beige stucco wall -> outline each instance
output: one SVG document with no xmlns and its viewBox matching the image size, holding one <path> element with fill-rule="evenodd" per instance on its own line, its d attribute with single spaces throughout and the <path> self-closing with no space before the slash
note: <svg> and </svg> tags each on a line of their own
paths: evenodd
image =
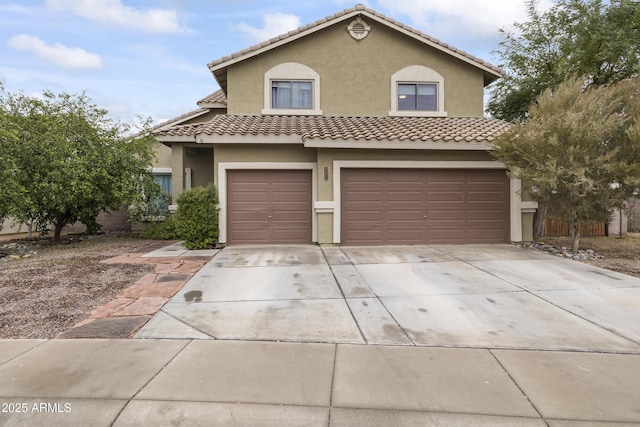
<svg viewBox="0 0 640 427">
<path fill-rule="evenodd" d="M 342 22 L 258 56 L 229 67 L 227 93 L 229 114 L 245 114 L 260 115 L 264 105 L 264 74 L 273 67 L 286 62 L 297 62 L 312 68 L 320 75 L 320 107 L 326 116 L 387 116 L 391 108 L 391 76 L 399 70 L 412 65 L 421 65 L 431 68 L 444 77 L 444 108 L 450 117 L 481 117 L 483 113 L 483 71 L 376 22 L 368 22 L 371 26 L 371 31 L 365 39 L 356 42 L 345 30 L 349 22 Z"/>
<path fill-rule="evenodd" d="M 350 149 L 318 149 L 318 174 L 319 178 L 318 191 L 318 200 L 333 201 L 333 161 L 338 160 L 358 160 L 399 161 L 490 161 L 494 160 L 488 153 L 481 151 L 474 152 L 464 151 L 457 151 L 435 150 L 431 151 L 417 150 L 372 150 Z M 328 167 L 328 181 L 323 181 L 323 171 L 324 167 Z"/>
<path fill-rule="evenodd" d="M 152 167 L 167 168 L 171 168 L 171 162 L 172 152 L 171 148 L 164 145 L 158 142 L 153 141 L 152 145 L 152 149 L 155 156 L 155 160 Z"/>
<path fill-rule="evenodd" d="M 191 169 L 191 186 L 194 187 L 200 186 L 204 187 L 210 184 L 214 183 L 213 152 L 213 147 L 186 147 L 184 153 L 184 169 L 188 168 Z"/>
<path fill-rule="evenodd" d="M 306 148 L 301 145 L 291 144 L 276 144 L 268 145 L 246 144 L 217 144 L 214 148 L 214 168 L 215 184 L 218 185 L 218 164 L 221 162 L 237 162 L 252 163 L 273 162 L 316 162 L 317 156 L 315 148 Z"/>
<path fill-rule="evenodd" d="M 533 230 L 534 212 L 526 212 L 522 214 L 522 242 L 533 242 Z"/>
</svg>

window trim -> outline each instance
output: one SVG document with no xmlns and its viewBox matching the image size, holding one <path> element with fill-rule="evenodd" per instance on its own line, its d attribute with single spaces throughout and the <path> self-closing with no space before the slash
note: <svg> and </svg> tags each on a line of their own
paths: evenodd
<svg viewBox="0 0 640 427">
<path fill-rule="evenodd" d="M 309 67 L 305 65 L 298 63 L 289 62 L 280 64 L 275 66 L 266 72 L 264 76 L 264 107 L 261 113 L 264 115 L 322 115 L 323 111 L 320 108 L 320 78 L 319 74 Z M 271 95 L 272 91 L 271 86 L 272 81 L 312 81 L 312 109 L 306 109 L 272 108 L 272 104 Z"/>
<path fill-rule="evenodd" d="M 447 117 L 448 115 L 444 108 L 444 78 L 434 70 L 428 67 L 419 65 L 414 65 L 403 68 L 391 76 L 391 95 L 389 116 L 412 117 Z M 437 110 L 433 111 L 415 110 L 398 110 L 398 84 L 437 84 Z"/>
</svg>

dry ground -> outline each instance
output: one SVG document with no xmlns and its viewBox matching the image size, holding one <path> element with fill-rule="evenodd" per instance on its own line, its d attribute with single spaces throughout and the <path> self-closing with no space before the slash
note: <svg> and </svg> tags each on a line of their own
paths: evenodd
<svg viewBox="0 0 640 427">
<path fill-rule="evenodd" d="M 87 318 L 91 310 L 112 300 L 116 295 L 146 274 L 153 271 L 154 265 L 102 264 L 98 261 L 129 252 L 135 252 L 154 241 L 125 237 L 115 237 L 99 236 L 61 245 L 52 245 L 42 241 L 34 243 L 30 249 L 38 252 L 33 257 L 12 260 L 8 262 L 0 262 L 0 338 L 53 338 L 59 333 L 67 330 L 83 319 Z"/>
<path fill-rule="evenodd" d="M 111 264 L 102 264 L 98 261 L 129 252 L 146 252 L 145 247 L 158 242 L 128 237 L 99 236 L 68 244 L 56 245 L 37 243 L 29 249 L 38 251 L 33 257 L 0 262 L 0 338 L 52 338 L 88 317 L 91 310 L 106 303 L 147 273 L 153 271 L 153 265 Z M 581 238 L 581 249 L 592 249 L 605 258 L 589 262 L 597 266 L 640 277 L 640 233 L 624 238 Z M 571 246 L 568 238 L 546 239 L 546 243 L 561 246 Z"/>
<path fill-rule="evenodd" d="M 640 277 L 640 233 L 630 233 L 625 237 L 580 237 L 580 249 L 584 250 L 591 249 L 604 258 L 591 261 L 584 261 L 593 265 L 615 271 L 638 277 Z M 545 243 L 551 244 L 557 246 L 571 247 L 571 239 L 568 237 L 564 238 L 548 238 L 544 239 Z"/>
</svg>

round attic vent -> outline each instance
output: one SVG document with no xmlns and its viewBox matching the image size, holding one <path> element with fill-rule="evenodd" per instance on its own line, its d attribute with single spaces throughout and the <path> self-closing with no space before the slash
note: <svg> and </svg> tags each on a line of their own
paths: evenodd
<svg viewBox="0 0 640 427">
<path fill-rule="evenodd" d="M 358 16 L 355 20 L 350 23 L 347 29 L 349 33 L 354 39 L 359 40 L 364 39 L 368 34 L 371 28 L 362 18 Z"/>
</svg>

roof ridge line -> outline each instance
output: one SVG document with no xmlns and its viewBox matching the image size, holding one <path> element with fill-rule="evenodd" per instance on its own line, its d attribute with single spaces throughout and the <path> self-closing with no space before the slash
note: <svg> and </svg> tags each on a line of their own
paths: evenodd
<svg viewBox="0 0 640 427">
<path fill-rule="evenodd" d="M 207 63 L 207 67 L 213 72 L 212 68 L 239 57 L 284 40 L 291 37 L 308 31 L 321 25 L 325 24 L 349 14 L 356 12 L 365 12 L 386 22 L 402 29 L 452 52 L 462 56 L 478 64 L 491 70 L 495 73 L 501 75 L 505 73 L 502 69 L 484 60 L 461 49 L 455 47 L 419 30 L 387 16 L 384 14 L 360 4 L 358 4 L 354 7 L 345 9 L 339 12 L 333 14 L 274 37 Z"/>
</svg>

